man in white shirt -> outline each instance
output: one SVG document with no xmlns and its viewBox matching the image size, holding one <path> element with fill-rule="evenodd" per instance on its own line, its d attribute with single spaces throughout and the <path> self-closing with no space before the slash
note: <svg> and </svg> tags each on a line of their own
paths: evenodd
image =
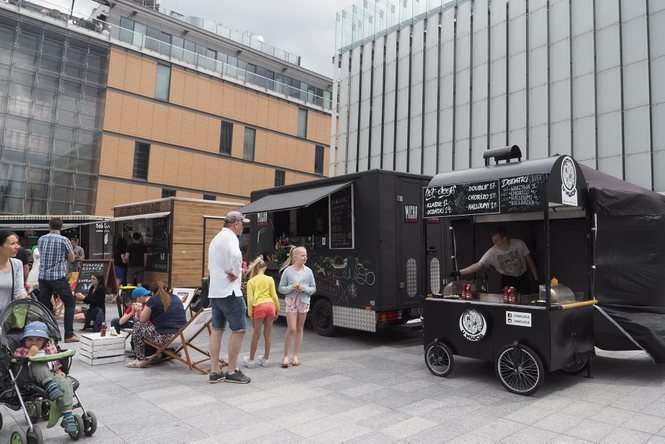
<svg viewBox="0 0 665 444">
<path fill-rule="evenodd" d="M 536 267 L 529 250 L 525 243 L 519 239 L 512 239 L 507 236 L 505 231 L 502 227 L 498 227 L 493 231 L 491 239 L 494 245 L 483 255 L 479 261 L 459 271 L 459 275 L 469 275 L 481 270 L 481 269 L 491 267 L 501 274 L 502 282 L 502 287 L 511 286 L 515 287 L 520 293 L 527 293 L 531 287 L 527 269 L 531 272 L 533 279 L 538 283 L 538 275 Z"/>
<path fill-rule="evenodd" d="M 252 381 L 237 368 L 237 361 L 245 332 L 246 326 L 246 305 L 241 289 L 242 257 L 238 237 L 243 233 L 243 224 L 250 222 L 240 212 L 232 211 L 225 216 L 224 228 L 213 239 L 210 244 L 208 258 L 209 282 L 209 298 L 212 309 L 212 331 L 210 337 L 211 370 L 209 376 L 209 383 L 215 383 L 223 380 L 227 382 L 247 384 Z M 228 361 L 228 371 L 222 374 L 219 360 L 223 333 L 227 322 L 232 332 L 229 344 Z"/>
</svg>

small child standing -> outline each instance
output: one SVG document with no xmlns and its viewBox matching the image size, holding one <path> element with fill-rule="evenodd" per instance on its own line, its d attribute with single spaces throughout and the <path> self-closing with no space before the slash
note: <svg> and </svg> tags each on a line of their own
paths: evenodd
<svg viewBox="0 0 665 444">
<path fill-rule="evenodd" d="M 249 265 L 249 274 L 250 278 L 247 284 L 247 301 L 248 313 L 253 325 L 253 334 L 251 342 L 249 357 L 244 357 L 244 365 L 249 368 L 254 368 L 257 364 L 261 366 L 266 366 L 270 358 L 271 340 L 271 333 L 273 321 L 277 318 L 280 306 L 275 287 L 273 278 L 265 275 L 267 265 L 261 255 Z M 255 357 L 258 346 L 258 342 L 261 335 L 262 327 L 264 336 L 264 356 L 256 362 Z"/>
<path fill-rule="evenodd" d="M 29 362 L 32 379 L 45 389 L 50 399 L 56 402 L 62 414 L 61 425 L 67 433 L 76 433 L 78 429 L 76 421 L 72 413 L 73 395 L 73 389 L 71 383 L 61 369 L 61 364 L 57 361 L 50 362 Z M 14 357 L 25 358 L 47 355 L 58 353 L 57 348 L 50 341 L 48 329 L 45 323 L 38 321 L 32 321 L 27 324 L 22 335 L 22 346 L 16 349 Z"/>
</svg>

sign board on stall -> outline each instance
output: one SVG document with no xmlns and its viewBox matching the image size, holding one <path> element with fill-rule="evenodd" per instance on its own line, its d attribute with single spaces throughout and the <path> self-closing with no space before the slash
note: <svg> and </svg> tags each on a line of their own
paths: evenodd
<svg viewBox="0 0 665 444">
<path fill-rule="evenodd" d="M 353 186 L 348 186 L 330 195 L 329 203 L 330 207 L 329 217 L 330 223 L 330 249 L 350 249 L 354 247 L 353 216 Z"/>
<path fill-rule="evenodd" d="M 526 327 L 532 327 L 532 318 L 531 313 L 525 312 L 506 311 L 506 325 Z"/>
<path fill-rule="evenodd" d="M 443 217 L 464 216 L 538 210 L 544 208 L 546 176 L 541 174 L 527 175 L 481 182 L 430 187 L 426 188 L 424 194 L 424 217 Z"/>
<path fill-rule="evenodd" d="M 116 287 L 117 285 L 114 270 L 112 264 L 112 260 L 81 260 L 81 266 L 75 288 L 75 292 L 87 293 L 91 285 L 91 279 L 93 275 L 100 274 L 104 275 L 104 282 L 106 287 L 109 292 L 114 293 L 117 291 Z"/>
</svg>

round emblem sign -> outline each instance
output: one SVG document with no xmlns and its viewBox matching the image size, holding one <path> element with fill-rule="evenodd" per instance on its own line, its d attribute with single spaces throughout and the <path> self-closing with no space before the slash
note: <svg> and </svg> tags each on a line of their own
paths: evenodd
<svg viewBox="0 0 665 444">
<path fill-rule="evenodd" d="M 570 157 L 565 157 L 561 164 L 561 174 L 562 186 L 566 191 L 570 192 L 576 189 L 576 169 L 575 165 L 573 161 Z"/>
<path fill-rule="evenodd" d="M 487 322 L 483 315 L 478 311 L 474 309 L 467 309 L 461 314 L 459 321 L 459 327 L 462 334 L 468 341 L 479 341 L 484 337 L 487 331 Z"/>
</svg>

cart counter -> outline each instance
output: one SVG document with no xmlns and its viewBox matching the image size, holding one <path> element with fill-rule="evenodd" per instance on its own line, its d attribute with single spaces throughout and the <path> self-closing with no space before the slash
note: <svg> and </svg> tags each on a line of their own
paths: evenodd
<svg viewBox="0 0 665 444">
<path fill-rule="evenodd" d="M 434 341 L 444 341 L 452 350 L 453 354 L 490 361 L 495 361 L 499 355 L 506 347 L 517 343 L 528 346 L 537 353 L 547 371 L 555 371 L 563 368 L 578 356 L 590 356 L 593 352 L 593 300 L 551 305 L 549 310 L 544 305 L 522 303 L 516 304 L 507 304 L 497 301 L 497 295 L 481 295 L 480 300 L 429 298 L 424 301 L 424 331 L 426 347 Z M 528 300 L 530 295 L 524 295 Z"/>
</svg>

